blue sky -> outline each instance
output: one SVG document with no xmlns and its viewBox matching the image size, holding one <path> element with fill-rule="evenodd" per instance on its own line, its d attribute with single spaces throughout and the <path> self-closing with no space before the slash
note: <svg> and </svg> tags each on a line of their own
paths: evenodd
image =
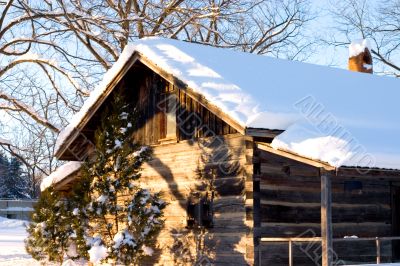
<svg viewBox="0 0 400 266">
<path fill-rule="evenodd" d="M 332 16 L 329 12 L 329 8 L 331 7 L 330 1 L 341 1 L 339 0 L 310 0 L 312 4 L 312 11 L 316 14 L 317 18 L 309 23 L 308 28 L 309 34 L 316 38 L 320 38 L 322 39 L 327 36 L 334 34 L 338 34 L 332 29 L 334 23 Z M 348 48 L 343 46 L 339 47 L 335 47 L 319 44 L 314 47 L 314 52 L 311 57 L 306 61 L 310 63 L 323 65 L 327 66 L 343 68 L 347 68 L 348 54 Z M 5 125 L 8 122 L 0 112 L 0 122 L 3 122 L 5 121 Z M 0 124 L 0 132 L 2 131 L 1 124 Z M 355 36 L 355 38 L 359 38 L 359 36 Z M 377 1 L 378 4 L 381 1 Z"/>
<path fill-rule="evenodd" d="M 338 34 L 333 29 L 333 25 L 334 23 L 332 15 L 328 12 L 331 5 L 328 0 L 312 0 L 313 10 L 317 16 L 315 20 L 310 22 L 308 26 L 309 31 L 317 38 L 324 38 L 328 37 L 333 34 Z M 348 47 L 329 47 L 321 44 L 316 46 L 315 52 L 308 62 L 323 65 L 343 68 L 347 68 L 348 52 Z"/>
</svg>

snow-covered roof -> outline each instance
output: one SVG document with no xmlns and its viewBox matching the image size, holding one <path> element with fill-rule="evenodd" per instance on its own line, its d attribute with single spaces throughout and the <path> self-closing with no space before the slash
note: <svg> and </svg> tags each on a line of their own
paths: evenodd
<svg viewBox="0 0 400 266">
<path fill-rule="evenodd" d="M 292 151 L 311 158 L 328 162 L 334 166 L 360 166 L 378 168 L 391 168 L 400 169 L 400 106 L 398 102 L 400 98 L 400 79 L 353 72 L 345 70 L 251 54 L 161 38 L 145 38 L 127 46 L 117 63 L 106 75 L 104 81 L 91 95 L 80 112 L 73 117 L 69 126 L 62 131 L 57 141 L 57 151 L 86 115 L 88 110 L 99 98 L 116 75 L 126 63 L 135 51 L 165 72 L 172 75 L 180 80 L 244 128 L 257 128 L 287 130 L 273 142 L 273 147 Z M 369 162 L 370 156 L 375 162 Z"/>
<path fill-rule="evenodd" d="M 61 181 L 72 174 L 76 172 L 81 168 L 83 162 L 71 161 L 59 167 L 52 173 L 48 176 L 42 180 L 40 187 L 42 191 L 54 184 L 55 184 Z"/>
</svg>

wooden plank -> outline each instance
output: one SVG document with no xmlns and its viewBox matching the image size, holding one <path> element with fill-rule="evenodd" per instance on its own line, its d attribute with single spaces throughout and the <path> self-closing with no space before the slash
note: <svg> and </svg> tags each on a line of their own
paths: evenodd
<svg viewBox="0 0 400 266">
<path fill-rule="evenodd" d="M 344 167 L 340 167 L 337 174 L 339 176 L 337 177 L 346 178 L 371 179 L 389 180 L 398 181 L 400 180 L 400 170 L 380 169 L 368 169 L 358 168 Z"/>
<path fill-rule="evenodd" d="M 308 223 L 316 223 L 320 222 L 320 206 L 316 207 L 307 207 L 307 203 L 304 203 L 304 206 L 294 207 L 282 205 L 269 205 L 261 204 L 261 216 L 262 222 L 269 222 L 273 223 L 277 222 Z M 348 208 L 334 207 L 332 209 L 332 223 L 357 222 L 361 223 L 366 222 L 373 222 L 390 223 L 391 215 L 391 208 L 383 209 L 377 206 L 365 207 L 357 205 L 353 205 L 349 204 Z"/>
<path fill-rule="evenodd" d="M 326 172 L 324 168 L 321 168 L 321 227 L 322 249 L 322 266 L 332 266 L 332 262 L 333 256 L 332 255 L 333 248 L 332 239 L 333 235 L 332 230 L 332 223 L 331 192 L 331 179 L 327 172 Z"/>
<path fill-rule="evenodd" d="M 196 92 L 192 89 L 186 84 L 182 81 L 170 74 L 166 72 L 153 63 L 153 62 L 142 55 L 139 55 L 139 61 L 151 69 L 165 79 L 176 86 L 187 94 L 192 98 L 197 101 L 206 108 L 215 114 L 238 131 L 240 133 L 245 136 L 245 130 L 243 126 L 220 110 L 220 108 L 206 100 L 204 96 Z"/>
<path fill-rule="evenodd" d="M 283 132 L 283 130 L 275 130 L 256 128 L 246 128 L 245 133 L 246 135 L 256 137 L 261 137 L 270 138 L 272 139 Z"/>
<path fill-rule="evenodd" d="M 206 100 L 204 96 L 196 92 L 192 89 L 188 87 L 188 85 L 172 75 L 164 71 L 154 64 L 153 62 L 142 55 L 140 55 L 139 61 L 151 69 L 162 77 L 182 90 L 192 98 L 197 101 L 206 108 L 215 114 L 238 131 L 240 133 L 243 135 L 245 134 L 245 130 L 243 126 L 229 116 L 222 112 L 220 108 L 219 108 L 213 104 Z"/>
<path fill-rule="evenodd" d="M 288 236 L 295 237 L 300 235 L 303 236 L 320 236 L 321 232 L 320 233 L 321 227 L 320 222 L 316 223 L 279 223 L 263 222 L 260 227 L 254 230 L 258 230 L 260 235 L 268 237 L 279 237 Z M 391 225 L 386 223 L 378 222 L 364 222 L 360 223 L 354 222 L 347 222 L 343 223 L 334 223 L 333 226 L 334 237 L 342 237 L 347 236 L 356 235 L 360 237 L 381 236 L 391 236 Z"/>
<path fill-rule="evenodd" d="M 319 161 L 315 160 L 305 157 L 299 155 L 291 152 L 281 150 L 277 150 L 273 148 L 269 145 L 264 143 L 257 143 L 257 148 L 280 156 L 300 162 L 306 164 L 319 168 L 322 168 L 328 171 L 332 171 L 336 169 L 336 168 L 324 162 Z"/>
</svg>

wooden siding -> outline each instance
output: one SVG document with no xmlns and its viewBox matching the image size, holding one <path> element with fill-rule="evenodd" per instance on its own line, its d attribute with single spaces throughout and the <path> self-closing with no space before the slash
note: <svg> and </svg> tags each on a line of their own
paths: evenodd
<svg viewBox="0 0 400 266">
<path fill-rule="evenodd" d="M 109 105 L 109 99 L 116 93 L 123 94 L 131 104 L 137 107 L 139 119 L 134 139 L 142 144 L 153 145 L 168 142 L 178 142 L 184 140 L 192 140 L 197 138 L 231 134 L 237 133 L 237 131 L 193 98 L 188 95 L 185 90 L 168 82 L 159 75 L 152 71 L 141 63 L 136 63 L 121 80 L 81 131 L 79 131 L 75 140 L 69 146 L 59 159 L 64 160 L 83 160 L 87 158 L 92 150 L 90 147 L 94 139 L 94 132 L 101 122 L 104 109 Z M 177 96 L 176 117 L 176 138 L 166 140 L 165 94 L 173 93 Z"/>
<path fill-rule="evenodd" d="M 254 193 L 254 227 L 255 237 L 301 237 L 320 236 L 320 208 L 321 196 L 320 192 L 321 186 L 318 168 L 303 164 L 256 148 L 254 152 L 255 172 L 254 176 L 257 193 Z M 354 235 L 362 237 L 390 236 L 392 232 L 391 223 L 392 218 L 391 203 L 391 191 L 390 182 L 386 180 L 368 180 L 356 178 L 360 176 L 332 176 L 332 204 L 333 238 L 340 238 Z M 348 261 L 359 262 L 374 261 L 376 253 L 374 247 L 375 243 L 357 242 L 345 243 L 334 243 L 334 250 L 340 258 Z M 287 265 L 287 244 L 271 245 L 263 244 L 263 249 L 268 248 L 262 254 L 262 265 Z M 312 263 L 305 252 L 301 252 L 297 246 L 294 251 L 296 265 L 308 265 Z M 362 190 L 345 191 L 345 182 L 352 182 L 356 180 L 362 183 Z M 391 255 L 391 243 L 384 243 L 382 250 L 384 259 L 389 259 Z M 319 246 L 314 250 L 320 252 Z"/>
<path fill-rule="evenodd" d="M 163 197 L 168 204 L 165 210 L 165 227 L 158 238 L 158 244 L 157 262 L 149 260 L 148 264 L 167 265 L 176 265 L 180 263 L 191 266 L 201 254 L 197 251 L 194 231 L 186 228 L 186 208 L 188 197 L 191 191 L 203 191 L 205 187 L 205 181 L 201 176 L 206 172 L 212 169 L 216 169 L 217 175 L 215 180 L 216 192 L 216 197 L 214 201 L 214 227 L 204 231 L 202 238 L 202 249 L 204 253 L 204 261 L 209 260 L 215 265 L 247 265 L 253 263 L 252 257 L 253 243 L 251 224 L 246 224 L 246 200 L 245 189 L 246 181 L 252 174 L 252 164 L 246 160 L 246 151 L 245 138 L 237 134 L 221 137 L 204 138 L 196 142 L 186 141 L 176 144 L 155 145 L 153 159 L 145 165 L 142 174 L 142 185 L 154 191 L 162 191 Z M 251 253 L 246 257 L 247 249 Z"/>
<path fill-rule="evenodd" d="M 165 115 L 166 101 L 169 93 L 175 94 L 177 98 L 176 115 L 176 138 L 175 142 L 179 141 L 219 135 L 224 135 L 237 133 L 237 131 L 208 110 L 197 101 L 190 97 L 182 90 L 169 83 L 154 72 L 144 71 L 138 79 L 129 80 L 123 85 L 129 88 L 134 87 L 138 94 L 131 92 L 131 102 L 137 104 L 140 115 L 140 119 L 137 132 L 134 138 L 144 144 L 159 144 L 164 141 L 166 129 L 166 119 Z M 130 85 L 133 81 L 135 85 Z"/>
</svg>

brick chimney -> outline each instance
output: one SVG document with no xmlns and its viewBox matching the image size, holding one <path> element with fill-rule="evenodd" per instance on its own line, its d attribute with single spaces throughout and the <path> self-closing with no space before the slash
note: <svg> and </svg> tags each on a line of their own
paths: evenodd
<svg viewBox="0 0 400 266">
<path fill-rule="evenodd" d="M 370 50 L 370 46 L 368 40 L 362 39 L 364 40 L 357 40 L 352 42 L 349 47 L 349 55 L 348 68 L 351 72 L 352 71 L 367 73 L 373 73 L 373 67 L 372 58 Z"/>
</svg>

